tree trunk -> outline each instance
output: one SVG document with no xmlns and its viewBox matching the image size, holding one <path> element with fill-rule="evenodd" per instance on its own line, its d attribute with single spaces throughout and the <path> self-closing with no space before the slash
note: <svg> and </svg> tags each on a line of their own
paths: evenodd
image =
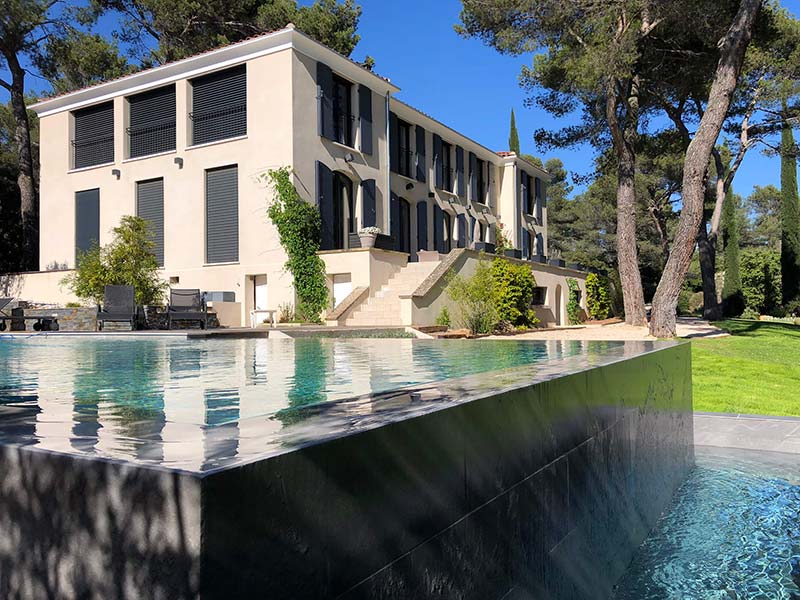
<svg viewBox="0 0 800 600">
<path fill-rule="evenodd" d="M 709 94 L 707 106 L 694 137 L 688 146 L 684 162 L 684 173 L 682 187 L 682 210 L 669 258 L 653 299 L 652 317 L 650 326 L 651 334 L 657 337 L 674 337 L 676 332 L 676 308 L 681 288 L 690 264 L 703 215 L 705 191 L 704 181 L 709 159 L 727 114 L 731 99 L 736 87 L 745 52 L 751 38 L 754 22 L 762 0 L 742 0 L 738 11 L 722 43 L 719 60 Z"/>
<path fill-rule="evenodd" d="M 25 72 L 14 53 L 7 53 L 5 56 L 12 79 L 10 92 L 12 112 L 15 122 L 14 139 L 18 155 L 18 169 L 17 182 L 20 192 L 20 209 L 22 225 L 23 245 L 23 270 L 38 270 L 38 249 L 39 243 L 38 202 L 34 171 L 30 127 L 24 95 L 24 78 Z"/>
<path fill-rule="evenodd" d="M 701 222 L 698 235 L 697 241 L 702 280 L 704 305 L 703 318 L 712 321 L 720 320 L 722 316 L 721 307 L 718 300 L 715 280 L 716 272 L 716 244 L 711 241 L 708 236 L 706 230 L 706 221 L 704 217 Z"/>
</svg>

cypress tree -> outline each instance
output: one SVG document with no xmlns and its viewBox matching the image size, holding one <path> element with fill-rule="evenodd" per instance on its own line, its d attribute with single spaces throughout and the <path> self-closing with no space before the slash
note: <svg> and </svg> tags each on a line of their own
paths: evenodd
<svg viewBox="0 0 800 600">
<path fill-rule="evenodd" d="M 515 152 L 519 157 L 521 153 L 520 146 L 520 142 L 515 120 L 515 115 L 513 107 L 511 113 L 510 127 L 509 142 L 509 147 L 510 151 Z"/>
<path fill-rule="evenodd" d="M 726 317 L 740 316 L 744 309 L 744 300 L 741 283 L 739 253 L 739 225 L 737 215 L 737 202 L 731 186 L 727 192 L 723 205 L 722 222 L 722 235 L 724 251 L 724 262 L 725 274 L 722 294 L 723 310 Z"/>
<path fill-rule="evenodd" d="M 791 125 L 785 119 L 782 128 L 781 151 L 781 266 L 783 297 L 783 303 L 786 304 L 800 297 L 800 206 L 798 202 L 798 196 L 795 148 L 795 144 Z"/>
</svg>

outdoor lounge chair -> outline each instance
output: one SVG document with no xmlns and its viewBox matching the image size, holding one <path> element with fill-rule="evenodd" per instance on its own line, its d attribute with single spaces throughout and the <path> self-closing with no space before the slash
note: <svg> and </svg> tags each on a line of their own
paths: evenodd
<svg viewBox="0 0 800 600">
<path fill-rule="evenodd" d="M 199 289 L 170 289 L 170 300 L 167 312 L 168 318 L 168 329 L 172 329 L 172 323 L 177 320 L 194 321 L 199 321 L 201 329 L 206 329 L 208 324 L 208 315 L 205 300 Z"/>
<path fill-rule="evenodd" d="M 36 331 L 59 331 L 58 319 L 56 315 L 47 315 L 29 316 L 9 314 L 6 309 L 14 299 L 10 297 L 2 297 L 0 300 L 0 332 L 5 331 L 8 326 L 7 321 L 11 321 L 13 326 L 14 322 L 22 323 L 22 330 L 25 330 L 24 321 L 34 321 L 33 328 Z"/>
<path fill-rule="evenodd" d="M 133 286 L 121 285 L 107 285 L 104 289 L 104 304 L 98 308 L 97 319 L 98 325 L 98 329 L 102 331 L 106 322 L 129 322 L 132 330 L 136 329 L 137 315 L 137 308 L 135 302 L 135 292 Z"/>
</svg>

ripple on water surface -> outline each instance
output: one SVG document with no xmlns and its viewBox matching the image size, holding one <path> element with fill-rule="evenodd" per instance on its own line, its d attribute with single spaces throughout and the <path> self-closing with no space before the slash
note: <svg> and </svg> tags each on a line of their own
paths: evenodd
<svg viewBox="0 0 800 600">
<path fill-rule="evenodd" d="M 753 600 L 800 600 L 800 457 L 765 453 L 698 450 L 697 466 L 677 493 L 670 508 L 638 551 L 630 567 L 619 583 L 615 599 L 620 600 Z"/>
</svg>

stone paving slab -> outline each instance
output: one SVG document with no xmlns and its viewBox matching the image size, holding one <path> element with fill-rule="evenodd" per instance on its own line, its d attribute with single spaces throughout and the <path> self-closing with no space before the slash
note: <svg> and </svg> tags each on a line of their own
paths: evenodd
<svg viewBox="0 0 800 600">
<path fill-rule="evenodd" d="M 709 446 L 788 453 L 800 455 L 800 418 L 769 416 L 714 413 L 694 413 L 694 437 L 696 446 Z"/>
</svg>

